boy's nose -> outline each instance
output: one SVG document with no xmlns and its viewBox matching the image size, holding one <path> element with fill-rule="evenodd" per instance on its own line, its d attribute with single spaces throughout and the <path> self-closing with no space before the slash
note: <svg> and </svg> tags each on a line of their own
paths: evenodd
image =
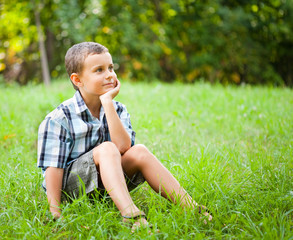
<svg viewBox="0 0 293 240">
<path fill-rule="evenodd" d="M 109 71 L 109 69 L 106 77 L 108 79 L 110 79 L 116 76 L 116 73 L 113 71 Z"/>
</svg>

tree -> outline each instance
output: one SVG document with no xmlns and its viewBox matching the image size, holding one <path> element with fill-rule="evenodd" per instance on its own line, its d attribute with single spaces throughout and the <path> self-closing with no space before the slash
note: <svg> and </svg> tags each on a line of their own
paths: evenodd
<svg viewBox="0 0 293 240">
<path fill-rule="evenodd" d="M 50 78 L 48 62 L 45 46 L 43 33 L 41 27 L 40 15 L 39 10 L 40 5 L 38 4 L 34 10 L 35 17 L 37 30 L 38 34 L 39 47 L 40 51 L 41 58 L 42 72 L 44 84 L 48 86 L 49 84 L 50 86 Z"/>
<path fill-rule="evenodd" d="M 293 85 L 292 67 L 293 63 L 293 21 L 292 17 L 293 1 L 276 0 L 256 1 L 190 0 L 142 1 L 124 0 L 101 1 L 95 0 L 74 0 L 70 1 L 60 0 L 42 0 L 42 12 L 40 20 L 45 38 L 46 53 L 48 57 L 49 72 L 54 77 L 65 75 L 64 62 L 64 56 L 67 50 L 72 44 L 84 41 L 97 41 L 108 47 L 113 56 L 119 76 L 137 81 L 150 81 L 155 79 L 168 82 L 178 81 L 185 82 L 194 82 L 200 79 L 211 82 L 229 83 L 238 84 L 247 83 L 254 84 Z M 18 1 L 12 0 L 1 5 L 0 46 L 0 71 L 7 81 L 16 81 L 22 84 L 32 81 L 40 81 L 41 69 L 39 57 L 46 54 L 41 54 L 38 45 L 38 32 L 35 24 L 34 7 L 29 1 Z"/>
</svg>

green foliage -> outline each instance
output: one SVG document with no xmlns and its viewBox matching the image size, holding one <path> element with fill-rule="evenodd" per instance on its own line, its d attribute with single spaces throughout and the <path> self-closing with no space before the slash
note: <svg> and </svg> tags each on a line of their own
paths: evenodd
<svg viewBox="0 0 293 240">
<path fill-rule="evenodd" d="M 3 73 L 4 70 L 6 81 L 10 82 L 17 78 L 20 83 L 26 83 L 27 79 L 25 78 L 32 76 L 28 73 L 32 67 L 30 63 L 35 62 L 38 58 L 38 52 L 36 48 L 32 50 L 33 46 L 36 45 L 37 38 L 35 25 L 31 23 L 30 18 L 29 7 L 28 3 L 11 0 L 8 5 L 7 2 L 0 4 L 0 9 L 1 13 L 0 20 L 0 73 Z M 22 72 L 21 67 L 25 68 Z"/>
<path fill-rule="evenodd" d="M 27 0 L 19 3 L 8 1 L 1 5 L 1 9 L 0 46 L 0 70 L 5 76 L 6 81 L 15 79 L 19 82 L 26 82 L 33 77 L 39 77 L 39 71 L 30 71 L 35 68 L 35 62 L 39 55 L 36 42 L 37 38 L 32 11 L 37 6 L 41 6 L 41 19 L 46 37 L 46 44 L 52 77 L 56 77 L 65 73 L 63 61 L 65 53 L 72 44 L 84 41 L 97 41 L 108 47 L 119 67 L 118 72 L 121 77 L 139 81 L 150 81 L 156 79 L 168 82 L 180 81 L 190 83 L 203 79 L 212 83 L 217 82 L 239 84 L 243 83 L 293 86 L 292 66 L 293 62 L 293 1 L 276 0 L 264 1 L 225 1 L 221 0 L 211 1 L 180 0 L 152 1 L 115 0 L 111 1 L 85 0 L 75 0 L 71 1 L 59 0 L 45 0 L 37 4 Z M 21 77 L 16 74 L 15 66 L 20 62 L 25 62 L 20 69 Z"/>
<path fill-rule="evenodd" d="M 149 84 L 141 83 L 133 84 L 122 82 L 122 88 L 117 100 L 125 103 L 131 115 L 133 127 L 137 133 L 136 142 L 145 144 L 162 162 L 197 201 L 208 206 L 213 214 L 214 220 L 205 226 L 194 211 L 183 212 L 180 207 L 171 204 L 154 192 L 145 184 L 135 192 L 130 193 L 135 203 L 145 211 L 150 221 L 161 232 L 149 237 L 146 231 L 131 234 L 129 229 L 121 224 L 121 215 L 109 200 L 91 202 L 85 197 L 63 206 L 64 221 L 51 221 L 45 194 L 41 187 L 42 175 L 36 164 L 37 130 L 45 115 L 75 93 L 69 81 L 56 82 L 49 88 L 40 85 L 34 86 L 2 88 L 0 98 L 0 231 L 1 239 L 292 239 L 292 223 L 293 195 L 292 191 L 293 141 L 292 109 L 293 99 L 292 89 L 248 87 L 224 87 L 217 85 L 212 87 L 208 84 Z"/>
</svg>

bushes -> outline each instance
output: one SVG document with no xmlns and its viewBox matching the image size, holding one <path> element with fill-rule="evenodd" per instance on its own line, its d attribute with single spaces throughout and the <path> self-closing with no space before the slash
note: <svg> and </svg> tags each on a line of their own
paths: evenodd
<svg viewBox="0 0 293 240">
<path fill-rule="evenodd" d="M 185 82 L 194 82 L 201 78 L 211 82 L 232 83 L 236 84 L 247 83 L 254 84 L 293 85 L 293 77 L 291 67 L 293 63 L 293 36 L 292 32 L 293 24 L 292 14 L 293 6 L 292 1 L 283 1 L 279 0 L 250 3 L 243 1 L 225 1 L 221 0 L 213 1 L 174 0 L 160 1 L 156 0 L 150 1 L 115 0 L 111 1 L 79 0 L 69 1 L 52 1 L 46 0 L 41 15 L 44 28 L 47 38 L 47 50 L 50 62 L 50 69 L 53 77 L 64 74 L 63 60 L 65 52 L 74 43 L 82 41 L 97 41 L 107 46 L 112 54 L 120 77 L 141 81 L 148 81 L 156 79 L 168 82 L 178 81 Z M 7 57 L 14 53 L 16 59 L 23 59 L 27 62 L 32 61 L 32 55 L 38 54 L 37 44 L 35 44 L 36 34 L 32 27 L 29 46 L 18 51 L 12 52 L 13 46 L 3 47 L 0 50 L 6 57 L 0 60 L 8 66 Z M 20 28 L 14 28 L 14 38 L 26 32 Z M 8 6 L 3 8 L 10 10 L 0 18 L 4 18 L 13 12 Z M 4 43 L 7 36 L 0 33 L 0 41 Z M 31 14 L 32 8 L 22 8 L 27 11 L 27 15 Z M 29 25 L 35 25 L 32 18 Z M 30 49 L 29 54 L 22 54 Z M 28 80 L 34 76 L 27 76 Z M 24 69 L 23 72 L 32 72 Z"/>
</svg>

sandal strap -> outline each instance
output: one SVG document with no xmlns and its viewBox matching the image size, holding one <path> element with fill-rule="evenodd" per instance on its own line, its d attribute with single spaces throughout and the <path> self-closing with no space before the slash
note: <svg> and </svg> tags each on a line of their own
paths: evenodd
<svg viewBox="0 0 293 240">
<path fill-rule="evenodd" d="M 124 215 L 124 216 L 122 215 L 123 218 L 127 219 L 131 219 L 135 220 L 139 218 L 146 218 L 146 214 L 142 211 L 138 211 L 140 212 L 136 212 L 132 214 L 131 215 L 131 216 Z"/>
<path fill-rule="evenodd" d="M 200 205 L 198 208 L 199 209 L 198 213 L 201 214 L 202 209 Z"/>
<path fill-rule="evenodd" d="M 205 207 L 203 206 L 199 206 L 198 209 L 199 210 L 198 213 L 201 214 L 203 209 L 204 210 L 206 211 L 204 212 L 210 213 L 208 214 L 212 215 L 209 210 Z"/>
</svg>

